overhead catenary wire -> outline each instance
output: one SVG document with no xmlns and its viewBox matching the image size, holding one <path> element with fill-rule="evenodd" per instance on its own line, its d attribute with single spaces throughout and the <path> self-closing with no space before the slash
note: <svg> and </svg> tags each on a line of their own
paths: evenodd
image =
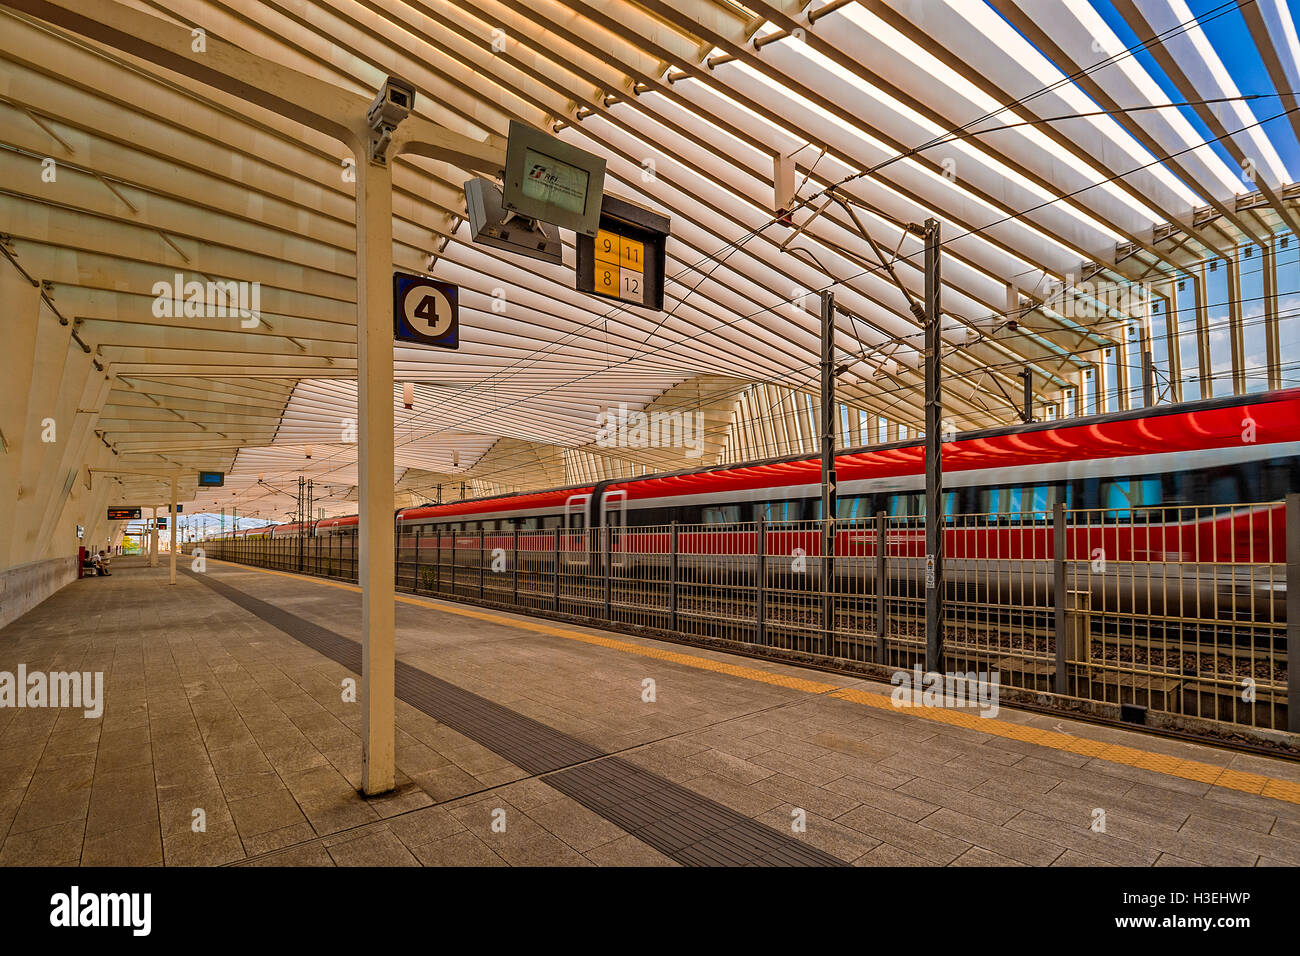
<svg viewBox="0 0 1300 956">
<path fill-rule="evenodd" d="M 839 280 L 839 282 L 843 282 L 852 280 L 853 277 L 849 277 L 849 280 Z M 1006 109 L 1006 107 L 1005 107 L 994 113 L 992 114 L 996 114 L 996 112 L 1002 112 L 1002 109 Z M 1230 4 L 1225 4 L 1225 7 L 1230 7 Z M 509 407 L 507 406 L 498 406 L 498 411 L 500 407 Z M 1204 22 L 1205 18 L 1204 17 L 1200 20 Z M 989 226 L 983 226 L 986 230 Z M 647 337 L 646 341 L 649 341 L 649 337 Z M 415 441 L 415 437 L 414 439 L 413 437 L 411 441 Z M 1096 183 L 1096 185 L 1100 185 L 1100 183 Z M 689 341 L 689 339 L 685 339 L 685 341 Z M 714 268 L 716 268 L 716 264 L 715 263 Z M 857 273 L 860 274 L 866 274 L 864 273 Z M 633 356 L 634 359 L 637 356 Z M 628 360 L 624 360 L 625 363 Z M 524 399 L 520 399 L 521 402 Z M 536 395 L 533 396 L 536 397 Z"/>
</svg>

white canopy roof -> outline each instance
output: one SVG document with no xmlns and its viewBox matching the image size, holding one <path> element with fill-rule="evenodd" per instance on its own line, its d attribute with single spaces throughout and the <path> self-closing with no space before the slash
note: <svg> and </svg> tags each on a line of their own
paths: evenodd
<svg viewBox="0 0 1300 956">
<path fill-rule="evenodd" d="M 959 429 L 1016 421 L 1022 368 L 1032 368 L 1037 399 L 1068 415 L 1059 398 L 1127 334 L 1123 315 L 1079 321 L 1044 305 L 1053 284 L 1071 276 L 1157 287 L 1297 226 L 1298 36 L 1286 0 L 1218 4 L 1139 0 L 1110 7 L 1098 0 L 784 0 L 741 4 L 719 0 L 461 0 L 445 2 L 143 0 L 125 5 L 369 98 L 391 72 L 417 86 L 416 114 L 480 141 L 517 118 L 608 159 L 607 191 L 671 217 L 664 312 L 624 306 L 575 292 L 573 235 L 564 232 L 564 265 L 551 265 L 469 242 L 462 185 L 471 173 L 433 160 L 406 157 L 394 164 L 394 266 L 460 285 L 462 347 L 459 351 L 395 348 L 399 503 L 430 498 L 435 484 L 479 479 L 478 489 L 553 485 L 578 476 L 558 448 L 620 456 L 595 446 L 598 412 L 614 407 L 708 408 L 713 452 L 745 457 L 741 394 L 754 383 L 815 393 L 819 344 L 818 291 L 834 290 L 839 399 L 869 416 L 916 428 L 922 419 L 919 329 L 908 299 L 922 297 L 921 241 L 906 228 L 933 215 L 943 223 L 947 414 Z M 111 379 L 93 428 L 125 465 L 231 472 L 219 494 L 187 488 L 187 512 L 237 506 L 241 514 L 283 517 L 301 473 L 313 478 L 320 507 L 345 513 L 357 472 L 347 424 L 356 418 L 353 184 L 344 147 L 321 133 L 81 34 L 65 3 L 0 3 L 0 228 L 7 252 Z M 263 320 L 156 315 L 157 283 L 257 282 Z M 773 204 L 774 156 L 794 157 L 797 208 L 784 220 Z M 158 498 L 150 478 L 126 477 L 120 500 Z M 404 408 L 402 382 L 417 382 L 412 409 Z M 102 0 L 95 16 L 112 17 L 119 3 Z"/>
</svg>

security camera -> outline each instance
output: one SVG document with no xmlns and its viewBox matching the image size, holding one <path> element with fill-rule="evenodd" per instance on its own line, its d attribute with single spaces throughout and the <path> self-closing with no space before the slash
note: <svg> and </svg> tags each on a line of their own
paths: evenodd
<svg viewBox="0 0 1300 956">
<path fill-rule="evenodd" d="M 411 112 L 415 99 L 415 87 L 400 78 L 389 76 L 367 112 L 367 121 L 371 130 L 369 156 L 371 163 L 386 165 L 386 154 L 396 128 Z"/>
<path fill-rule="evenodd" d="M 370 128 L 377 133 L 389 132 L 408 116 L 413 108 L 416 94 L 414 86 L 406 81 L 391 75 L 385 82 L 368 111 L 367 117 Z"/>
</svg>

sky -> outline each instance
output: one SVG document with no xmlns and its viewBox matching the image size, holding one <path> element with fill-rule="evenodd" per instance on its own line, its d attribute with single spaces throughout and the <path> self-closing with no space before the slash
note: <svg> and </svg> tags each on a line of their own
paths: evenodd
<svg viewBox="0 0 1300 956">
<path fill-rule="evenodd" d="M 1181 0 L 1190 10 L 1242 95 L 1269 94 L 1265 97 L 1249 101 L 1247 106 L 1259 121 L 1295 180 L 1300 180 L 1300 145 L 1288 116 L 1277 116 L 1288 107 L 1275 95 L 1276 89 L 1260 56 L 1239 4 L 1261 2 L 1265 0 Z M 1140 41 L 1111 0 L 1087 0 L 1128 49 L 1136 48 Z M 1147 49 L 1139 48 L 1131 55 L 1173 102 L 1182 102 L 1184 97 Z M 1192 106 L 1179 110 L 1207 142 L 1215 138 Z M 1297 16 L 1300 0 L 1267 0 L 1280 3 L 1300 30 L 1300 20 Z M 1228 166 L 1235 168 L 1239 165 L 1220 143 L 1210 144 Z"/>
<path fill-rule="evenodd" d="M 1277 92 L 1260 56 L 1236 0 L 1185 0 L 1193 13 L 1202 24 L 1206 35 L 1242 94 L 1272 93 Z M 1264 123 L 1263 127 L 1289 169 L 1300 172 L 1300 148 L 1287 117 L 1281 117 Z M 1133 47 L 1139 40 L 1109 0 L 1091 0 L 1093 6 L 1126 46 Z M 1134 56 L 1174 102 L 1185 98 L 1160 68 L 1149 52 L 1140 49 Z M 1257 120 L 1278 113 L 1286 108 L 1277 97 L 1252 101 L 1249 105 Z M 1181 110 L 1188 120 L 1207 140 L 1214 137 L 1192 108 L 1186 107 Z M 1238 163 L 1217 143 L 1214 147 L 1228 165 L 1236 167 Z M 1294 22 L 1296 11 L 1293 7 L 1290 11 Z"/>
</svg>

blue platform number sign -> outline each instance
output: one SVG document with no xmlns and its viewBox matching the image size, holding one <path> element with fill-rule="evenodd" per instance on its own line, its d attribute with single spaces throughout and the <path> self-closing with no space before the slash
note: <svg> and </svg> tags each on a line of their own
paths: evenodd
<svg viewBox="0 0 1300 956">
<path fill-rule="evenodd" d="M 457 350 L 459 343 L 458 286 L 417 275 L 395 272 L 394 277 L 394 337 L 397 342 Z"/>
</svg>

